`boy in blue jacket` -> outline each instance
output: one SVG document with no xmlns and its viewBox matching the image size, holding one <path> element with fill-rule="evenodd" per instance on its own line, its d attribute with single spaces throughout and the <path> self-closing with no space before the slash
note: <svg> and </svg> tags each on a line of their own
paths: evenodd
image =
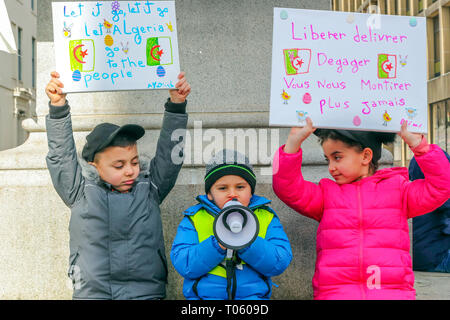
<svg viewBox="0 0 450 320">
<path fill-rule="evenodd" d="M 201 195 L 196 198 L 199 203 L 184 211 L 185 216 L 179 226 L 171 251 L 171 260 L 175 268 L 184 278 L 183 293 L 186 299 L 196 300 L 211 299 L 218 300 L 233 299 L 240 300 L 249 299 L 253 300 L 270 298 L 272 291 L 271 277 L 281 274 L 288 266 L 292 259 L 292 253 L 289 241 L 277 215 L 269 206 L 271 200 L 253 194 L 257 179 L 247 158 L 236 151 L 223 150 L 212 158 L 206 167 L 205 182 L 205 195 Z M 234 275 L 232 281 L 227 281 L 226 270 L 224 266 L 227 250 L 215 237 L 213 231 L 213 224 L 215 216 L 221 211 L 226 203 L 233 199 L 238 200 L 242 205 L 251 209 L 255 214 L 259 222 L 259 232 L 256 240 L 248 246 L 236 252 Z"/>
</svg>

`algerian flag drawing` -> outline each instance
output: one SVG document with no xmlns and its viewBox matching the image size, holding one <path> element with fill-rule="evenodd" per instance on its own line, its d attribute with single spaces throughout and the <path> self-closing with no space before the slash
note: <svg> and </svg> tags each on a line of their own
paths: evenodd
<svg viewBox="0 0 450 320">
<path fill-rule="evenodd" d="M 93 40 L 89 39 L 84 39 L 80 40 L 71 40 L 69 43 L 69 53 L 71 69 L 73 71 L 79 70 L 81 72 L 90 72 L 94 70 L 95 64 L 95 48 Z"/>
<path fill-rule="evenodd" d="M 146 53 L 147 61 L 147 65 L 150 66 L 168 65 L 173 64 L 173 59 L 171 39 L 172 38 L 164 36 L 165 37 L 153 37 L 147 39 Z"/>
<path fill-rule="evenodd" d="M 397 57 L 396 55 L 388 54 L 378 54 L 378 78 L 383 79 L 389 79 L 396 78 L 397 62 Z"/>
<path fill-rule="evenodd" d="M 308 73 L 311 59 L 311 49 L 300 49 L 294 48 L 296 49 L 284 49 L 283 52 L 285 65 L 286 75 L 292 75 Z"/>
</svg>

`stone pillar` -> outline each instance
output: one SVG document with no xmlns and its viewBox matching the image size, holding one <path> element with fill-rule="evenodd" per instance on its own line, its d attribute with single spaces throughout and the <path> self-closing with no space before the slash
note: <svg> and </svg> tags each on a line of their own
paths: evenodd
<svg viewBox="0 0 450 320">
<path fill-rule="evenodd" d="M 377 8 L 376 12 L 380 14 L 388 14 L 386 13 L 387 7 L 387 6 L 384 1 L 385 0 L 378 0 L 376 4 Z"/>
<path fill-rule="evenodd" d="M 387 6 L 385 14 L 387 14 L 394 15 L 395 13 L 395 0 L 388 0 L 387 2 Z"/>
<path fill-rule="evenodd" d="M 408 0 L 398 0 L 398 7 L 399 5 L 398 10 L 399 8 L 398 13 L 400 15 L 406 15 L 406 1 L 410 1 Z"/>
<path fill-rule="evenodd" d="M 426 21 L 427 27 L 426 25 L 427 35 L 427 80 L 431 79 L 435 77 L 434 66 L 434 60 L 435 55 L 434 50 L 434 23 L 433 18 L 426 17 Z"/>
<path fill-rule="evenodd" d="M 273 287 L 273 299 L 312 299 L 311 281 L 314 269 L 316 223 L 299 215 L 278 200 L 272 191 L 270 160 L 274 150 L 286 140 L 288 129 L 268 128 L 272 40 L 273 6 L 312 9 L 331 9 L 329 0 L 286 0 L 282 1 L 256 0 L 209 0 L 185 0 L 176 2 L 177 20 L 181 65 L 192 87 L 192 92 L 188 99 L 189 131 L 186 147 L 186 161 L 176 185 L 162 205 L 163 224 L 168 258 L 177 227 L 182 218 L 182 211 L 195 203 L 195 196 L 203 192 L 204 161 L 210 159 L 206 154 L 216 146 L 232 144 L 236 148 L 245 141 L 245 151 L 251 156 L 258 178 L 256 193 L 273 199 L 273 208 L 277 211 L 293 248 L 294 259 L 285 273 L 273 280 L 280 288 Z M 51 0 L 39 0 L 38 5 L 38 56 L 37 121 L 28 118 L 22 124 L 30 134 L 28 140 L 18 148 L 0 152 L 0 299 L 70 299 L 72 291 L 67 276 L 69 250 L 68 227 L 70 212 L 53 189 L 45 162 L 48 149 L 45 128 L 45 116 L 48 112 L 48 100 L 43 90 L 49 79 L 49 73 L 55 68 L 51 18 Z M 145 126 L 146 134 L 138 146 L 140 152 L 153 156 L 162 118 L 163 104 L 168 95 L 168 91 L 126 91 L 119 92 L 76 94 L 67 95 L 71 106 L 74 134 L 78 150 L 82 148 L 86 135 L 96 124 L 107 121 L 118 124 L 135 123 Z M 315 182 L 328 175 L 320 146 L 313 137 L 305 144 L 305 178 Z M 169 261 L 168 299 L 182 299 L 182 279 L 176 272 Z"/>
<path fill-rule="evenodd" d="M 446 6 L 447 7 L 441 6 L 439 9 L 439 17 L 440 15 L 439 27 L 441 47 L 441 73 L 442 75 L 450 72 L 450 42 L 449 38 L 450 26 L 450 7 Z"/>
</svg>

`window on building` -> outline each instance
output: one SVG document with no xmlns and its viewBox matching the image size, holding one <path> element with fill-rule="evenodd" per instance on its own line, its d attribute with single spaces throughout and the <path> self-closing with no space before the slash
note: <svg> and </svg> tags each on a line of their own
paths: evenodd
<svg viewBox="0 0 450 320">
<path fill-rule="evenodd" d="M 449 99 L 432 104 L 431 103 L 432 129 L 432 142 L 440 146 L 444 150 L 448 152 L 450 151 L 450 98 Z"/>
<path fill-rule="evenodd" d="M 31 8 L 34 12 L 34 7 L 35 5 L 34 0 L 31 0 Z"/>
<path fill-rule="evenodd" d="M 18 62 L 18 80 L 21 81 L 22 81 L 22 32 L 23 34 L 22 28 L 18 27 L 18 40 L 17 44 Z"/>
<path fill-rule="evenodd" d="M 32 41 L 32 87 L 35 88 L 36 86 L 36 40 L 33 36 Z"/>
<path fill-rule="evenodd" d="M 419 13 L 423 11 L 424 7 L 423 9 L 424 2 L 423 4 L 424 1 L 422 0 L 418 0 L 418 11 Z"/>
<path fill-rule="evenodd" d="M 394 0 L 394 14 L 397 15 L 398 15 L 398 0 Z"/>
<path fill-rule="evenodd" d="M 409 16 L 410 14 L 410 1 L 408 0 L 406 0 L 406 8 L 405 6 L 406 11 L 406 15 Z"/>
<path fill-rule="evenodd" d="M 434 47 L 434 76 L 436 77 L 440 76 L 440 39 L 439 20 L 439 16 L 437 16 L 433 18 L 433 27 Z"/>
<path fill-rule="evenodd" d="M 388 14 L 388 1 L 386 0 L 384 0 L 384 12 L 382 13 L 387 14 Z"/>
</svg>

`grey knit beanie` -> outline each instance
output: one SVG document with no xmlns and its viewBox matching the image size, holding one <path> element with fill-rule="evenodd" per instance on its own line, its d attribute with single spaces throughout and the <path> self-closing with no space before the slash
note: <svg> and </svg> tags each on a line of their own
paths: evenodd
<svg viewBox="0 0 450 320">
<path fill-rule="evenodd" d="M 205 182 L 205 192 L 208 193 L 211 187 L 217 180 L 226 175 L 234 175 L 239 176 L 246 180 L 249 184 L 253 195 L 256 183 L 256 177 L 253 171 L 253 168 L 247 157 L 237 151 L 224 149 L 217 153 L 210 159 L 206 165 Z"/>
</svg>

